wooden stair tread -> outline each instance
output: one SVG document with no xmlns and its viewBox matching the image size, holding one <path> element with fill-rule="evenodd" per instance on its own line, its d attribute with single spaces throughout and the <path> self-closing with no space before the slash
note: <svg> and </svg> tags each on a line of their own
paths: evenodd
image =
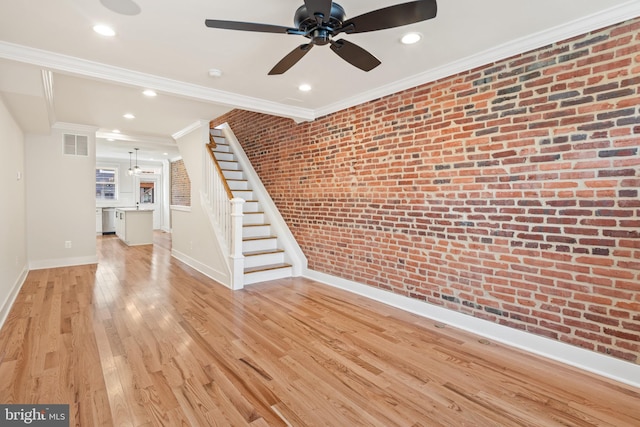
<svg viewBox="0 0 640 427">
<path fill-rule="evenodd" d="M 244 252 L 243 254 L 245 257 L 250 256 L 254 256 L 265 255 L 282 253 L 285 251 L 282 249 L 277 248 L 279 249 L 271 249 L 267 250 L 257 251 Z"/>
<path fill-rule="evenodd" d="M 264 223 L 260 224 L 243 224 L 243 227 L 258 227 L 265 226 L 269 226 L 271 225 L 267 223 Z"/>
<path fill-rule="evenodd" d="M 280 263 L 278 264 L 274 264 L 270 265 L 260 266 L 245 268 L 244 271 L 245 274 L 267 271 L 286 268 L 290 268 L 291 266 L 290 264 L 284 263 Z"/>
<path fill-rule="evenodd" d="M 278 237 L 274 235 L 269 235 L 267 236 L 261 236 L 245 237 L 244 236 L 243 241 L 249 241 L 264 240 L 275 239 Z"/>
</svg>

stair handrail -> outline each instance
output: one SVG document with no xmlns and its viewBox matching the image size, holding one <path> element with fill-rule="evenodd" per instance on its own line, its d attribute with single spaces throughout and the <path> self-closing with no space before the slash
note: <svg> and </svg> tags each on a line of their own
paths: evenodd
<svg viewBox="0 0 640 427">
<path fill-rule="evenodd" d="M 206 144 L 207 150 L 212 161 L 218 173 L 229 200 L 233 200 L 234 196 L 227 182 L 224 178 L 223 172 L 212 150 L 217 147 L 211 136 L 211 142 Z"/>
<path fill-rule="evenodd" d="M 217 146 L 210 135 L 210 142 L 205 144 L 205 149 L 209 154 L 210 162 L 205 162 L 204 175 L 204 183 L 206 203 L 214 229 L 219 236 L 223 247 L 228 255 L 226 260 L 231 276 L 231 281 L 230 285 L 232 289 L 239 289 L 243 288 L 244 266 L 244 257 L 242 253 L 242 235 L 243 209 L 244 199 L 235 197 L 225 178 L 221 167 L 213 151 Z"/>
</svg>

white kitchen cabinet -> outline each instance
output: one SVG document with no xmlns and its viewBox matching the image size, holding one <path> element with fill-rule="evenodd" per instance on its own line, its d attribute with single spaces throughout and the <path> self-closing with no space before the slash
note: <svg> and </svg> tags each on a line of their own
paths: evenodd
<svg viewBox="0 0 640 427">
<path fill-rule="evenodd" d="M 116 213 L 115 230 L 118 237 L 126 244 L 130 246 L 152 244 L 153 242 L 153 210 L 140 210 L 133 208 L 117 208 Z"/>
<path fill-rule="evenodd" d="M 102 209 L 100 208 L 96 208 L 96 234 L 102 234 Z"/>
</svg>

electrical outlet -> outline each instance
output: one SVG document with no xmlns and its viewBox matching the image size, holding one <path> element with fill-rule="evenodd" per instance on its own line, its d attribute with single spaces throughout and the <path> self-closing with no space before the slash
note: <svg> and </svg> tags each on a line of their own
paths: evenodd
<svg viewBox="0 0 640 427">
<path fill-rule="evenodd" d="M 66 249 L 67 248 L 68 249 L 72 247 L 72 242 L 70 241 L 65 241 L 64 245 Z"/>
</svg>

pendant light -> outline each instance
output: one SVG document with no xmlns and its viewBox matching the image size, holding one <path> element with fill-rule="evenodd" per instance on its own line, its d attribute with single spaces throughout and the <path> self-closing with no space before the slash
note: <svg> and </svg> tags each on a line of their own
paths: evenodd
<svg viewBox="0 0 640 427">
<path fill-rule="evenodd" d="M 129 168 L 127 172 L 129 176 L 131 176 L 135 173 L 134 172 L 132 168 L 132 156 L 133 152 L 129 152 L 130 167 Z"/>
<path fill-rule="evenodd" d="M 137 155 L 138 153 L 139 148 L 134 148 L 135 152 L 135 165 L 133 169 L 134 174 L 136 175 L 140 174 L 141 170 L 141 169 L 138 165 Z"/>
</svg>

